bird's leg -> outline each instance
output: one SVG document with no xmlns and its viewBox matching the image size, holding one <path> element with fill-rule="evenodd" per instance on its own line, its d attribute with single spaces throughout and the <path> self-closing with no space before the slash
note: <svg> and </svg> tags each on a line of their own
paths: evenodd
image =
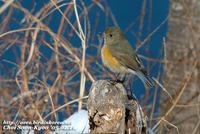
<svg viewBox="0 0 200 134">
<path fill-rule="evenodd" d="M 124 85 L 125 77 L 126 77 L 124 73 L 124 75 L 119 73 L 117 73 L 114 81 L 111 80 L 113 85 L 118 84 L 116 83 L 120 83 Z"/>
<path fill-rule="evenodd" d="M 115 77 L 115 79 L 114 80 L 110 80 L 110 81 L 113 85 L 117 85 L 115 84 L 119 83 L 118 78 L 119 72 Z"/>
<path fill-rule="evenodd" d="M 116 82 L 120 83 L 124 83 L 126 76 L 126 74 L 122 74 L 118 73 L 117 75 L 117 79 Z"/>
</svg>

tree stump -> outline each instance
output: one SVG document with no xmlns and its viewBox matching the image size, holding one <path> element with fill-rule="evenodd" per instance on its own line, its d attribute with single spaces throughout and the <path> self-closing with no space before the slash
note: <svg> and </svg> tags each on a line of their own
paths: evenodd
<svg viewBox="0 0 200 134">
<path fill-rule="evenodd" d="M 126 133 L 137 134 L 146 133 L 146 119 L 143 113 L 141 108 L 138 104 L 136 100 L 130 99 L 127 96 L 126 90 L 122 84 L 111 81 L 104 80 L 101 80 L 94 82 L 91 87 L 87 104 L 88 111 L 89 117 L 89 121 L 91 133 L 113 133 L 122 134 Z"/>
</svg>

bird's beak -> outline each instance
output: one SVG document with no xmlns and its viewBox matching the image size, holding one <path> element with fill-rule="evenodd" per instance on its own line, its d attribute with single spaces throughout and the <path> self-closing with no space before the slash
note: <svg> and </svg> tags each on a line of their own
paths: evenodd
<svg viewBox="0 0 200 134">
<path fill-rule="evenodd" d="M 104 40 L 105 36 L 105 33 L 100 33 L 102 32 L 98 33 L 98 38 L 100 45 L 103 45 Z"/>
<path fill-rule="evenodd" d="M 103 38 L 103 33 L 101 32 L 99 32 L 98 35 L 99 38 Z"/>
</svg>

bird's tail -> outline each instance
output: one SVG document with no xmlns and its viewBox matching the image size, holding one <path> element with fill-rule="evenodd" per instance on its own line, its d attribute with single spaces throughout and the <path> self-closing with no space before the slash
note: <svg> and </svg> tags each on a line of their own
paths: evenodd
<svg viewBox="0 0 200 134">
<path fill-rule="evenodd" d="M 145 72 L 140 71 L 136 71 L 136 74 L 143 82 L 144 83 L 150 87 L 153 87 L 155 85 L 154 81 L 147 75 L 143 73 Z"/>
<path fill-rule="evenodd" d="M 154 87 L 155 83 L 154 82 L 147 74 L 148 73 L 142 72 L 144 71 L 139 70 L 135 72 L 136 71 L 131 70 L 131 72 L 135 74 L 141 79 L 143 83 L 150 87 Z"/>
</svg>

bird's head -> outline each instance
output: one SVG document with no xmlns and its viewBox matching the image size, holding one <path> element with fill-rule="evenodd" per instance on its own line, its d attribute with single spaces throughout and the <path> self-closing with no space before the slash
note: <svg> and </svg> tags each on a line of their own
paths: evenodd
<svg viewBox="0 0 200 134">
<path fill-rule="evenodd" d="M 104 40 L 107 46 L 108 45 L 112 45 L 120 43 L 118 42 L 122 40 L 123 40 L 124 37 L 122 31 L 117 27 L 109 27 L 105 29 L 104 36 Z"/>
</svg>

